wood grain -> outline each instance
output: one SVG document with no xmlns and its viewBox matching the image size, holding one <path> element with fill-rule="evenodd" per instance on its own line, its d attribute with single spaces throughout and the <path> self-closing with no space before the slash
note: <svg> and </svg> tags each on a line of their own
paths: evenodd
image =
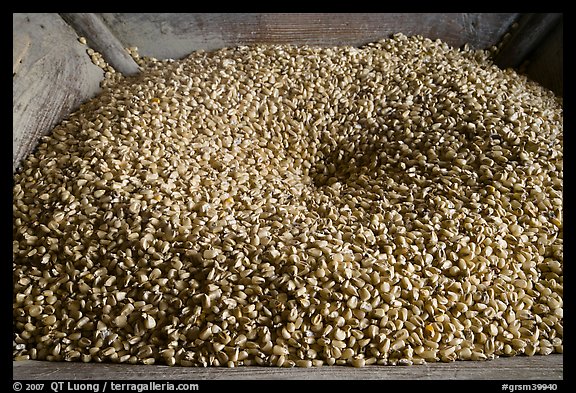
<svg viewBox="0 0 576 393">
<path fill-rule="evenodd" d="M 114 364 L 76 363 L 33 361 L 13 362 L 13 379 L 18 380 L 48 379 L 53 380 L 91 380 L 95 379 L 122 380 L 244 380 L 251 379 L 314 380 L 345 379 L 364 380 L 400 380 L 404 379 L 429 380 L 464 380 L 468 379 L 483 380 L 556 380 L 563 379 L 563 355 L 550 355 L 546 356 L 500 358 L 484 362 L 475 362 L 431 363 L 420 366 L 403 367 L 399 366 L 369 366 L 362 368 L 330 366 L 308 369 L 294 368 L 241 367 L 235 368 L 194 368 Z"/>
<path fill-rule="evenodd" d="M 544 86 L 550 89 L 562 97 L 563 95 L 563 22 L 562 20 L 546 38 L 534 51 L 528 58 L 528 62 L 525 66 L 523 71 L 532 79 L 537 81 Z"/>
<path fill-rule="evenodd" d="M 531 14 L 524 14 L 518 23 L 518 27 L 510 33 L 510 38 L 504 44 L 495 58 L 495 62 L 502 68 L 517 67 L 528 58 L 528 57 L 541 43 L 558 24 L 559 20 L 562 18 L 562 14 L 556 13 L 533 13 Z"/>
<path fill-rule="evenodd" d="M 231 13 L 184 13 L 180 14 L 158 13 L 153 14 L 103 13 L 100 17 L 126 46 L 138 46 L 141 55 L 163 58 L 181 58 L 198 49 L 211 50 L 223 47 L 261 43 L 333 46 L 338 45 L 360 45 L 386 38 L 395 33 L 401 32 L 407 35 L 419 34 L 432 39 L 440 38 L 454 47 L 460 47 L 466 43 L 475 48 L 484 48 L 494 45 L 520 14 L 514 13 Z"/>
<path fill-rule="evenodd" d="M 30 38 L 26 33 L 13 33 L 13 76 L 17 73 L 29 49 L 31 43 Z"/>
<path fill-rule="evenodd" d="M 87 40 L 88 46 L 102 54 L 107 63 L 123 74 L 128 75 L 136 74 L 139 70 L 138 66 L 119 41 L 97 15 L 90 13 L 61 13 L 60 16 L 77 32 L 79 36 L 84 36 Z"/>
<path fill-rule="evenodd" d="M 47 133 L 66 116 L 76 109 L 82 102 L 95 95 L 99 90 L 99 83 L 103 76 L 102 70 L 91 63 L 89 58 L 85 53 L 86 47 L 78 42 L 76 34 L 57 14 L 47 14 L 32 13 L 28 14 L 13 14 L 13 42 L 26 42 L 19 37 L 27 37 L 30 44 L 13 77 L 13 173 L 19 167 L 20 163 L 36 146 L 41 136 Z"/>
</svg>

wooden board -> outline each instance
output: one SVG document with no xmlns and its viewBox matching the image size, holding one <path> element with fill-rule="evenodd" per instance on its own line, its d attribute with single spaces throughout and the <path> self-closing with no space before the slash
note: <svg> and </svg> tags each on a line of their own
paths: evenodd
<svg viewBox="0 0 576 393">
<path fill-rule="evenodd" d="M 561 22 L 535 51 L 531 55 L 528 62 L 524 68 L 524 72 L 532 79 L 537 81 L 557 94 L 563 97 L 563 22 Z"/>
<path fill-rule="evenodd" d="M 563 17 L 561 13 L 525 13 L 518 19 L 517 28 L 511 30 L 508 37 L 503 43 L 499 52 L 495 57 L 495 63 L 502 68 L 518 68 L 531 79 L 536 81 L 560 95 L 563 95 Z"/>
<path fill-rule="evenodd" d="M 48 379 L 53 380 L 91 380 L 95 379 L 122 380 L 221 380 L 272 379 L 303 380 L 353 379 L 358 380 L 400 380 L 404 379 L 419 380 L 463 380 L 467 379 L 486 380 L 563 380 L 563 355 L 544 356 L 501 358 L 483 362 L 462 361 L 450 363 L 431 363 L 420 366 L 369 366 L 362 368 L 328 366 L 307 369 L 297 368 L 246 367 L 230 368 L 193 368 L 137 365 L 30 361 L 13 362 L 13 380 L 21 380 Z"/>
<path fill-rule="evenodd" d="M 89 47 L 102 54 L 107 63 L 112 66 L 115 70 L 125 75 L 133 75 L 138 73 L 139 69 L 132 57 L 128 53 L 123 45 L 103 22 L 99 16 L 93 13 L 61 13 L 60 15 L 76 32 L 80 36 L 85 38 Z"/>
<path fill-rule="evenodd" d="M 87 47 L 79 43 L 73 30 L 56 14 L 47 14 L 31 13 L 29 14 L 13 14 L 13 40 L 14 44 L 13 61 L 13 172 L 18 167 L 22 159 L 28 155 L 36 146 L 40 137 L 50 131 L 54 126 L 86 100 L 99 92 L 99 84 L 103 76 L 102 70 L 91 63 L 90 59 L 85 53 Z"/>
<path fill-rule="evenodd" d="M 454 47 L 459 47 L 467 43 L 473 48 L 486 48 L 496 44 L 509 27 L 518 17 L 518 13 L 183 13 L 179 14 L 157 13 L 102 13 L 101 18 L 126 46 L 138 46 L 141 55 L 163 58 L 181 58 L 198 49 L 210 50 L 229 46 L 263 43 L 293 44 L 330 46 L 341 45 L 360 45 L 386 38 L 395 33 L 401 32 L 407 35 L 419 34 L 434 39 L 440 38 Z"/>
</svg>

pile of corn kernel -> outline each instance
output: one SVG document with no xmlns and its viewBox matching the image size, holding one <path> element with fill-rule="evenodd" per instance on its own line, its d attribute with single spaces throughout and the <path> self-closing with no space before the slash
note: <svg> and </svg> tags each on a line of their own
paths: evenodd
<svg viewBox="0 0 576 393">
<path fill-rule="evenodd" d="M 443 42 L 399 35 L 358 48 L 256 45 L 193 53 L 183 60 L 160 60 L 135 56 L 142 70 L 136 77 L 123 77 L 92 52 L 108 73 L 102 92 L 54 128 L 13 177 L 13 322 L 15 359 L 199 366 L 238 366 L 405 365 L 523 355 L 545 355 L 563 350 L 563 99 L 512 70 L 502 70 L 493 64 L 488 52 L 452 48 Z"/>
</svg>

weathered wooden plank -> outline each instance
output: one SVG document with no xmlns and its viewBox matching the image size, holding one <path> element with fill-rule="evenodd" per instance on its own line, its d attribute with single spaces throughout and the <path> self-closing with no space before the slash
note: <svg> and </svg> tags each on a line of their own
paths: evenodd
<svg viewBox="0 0 576 393">
<path fill-rule="evenodd" d="M 515 30 L 511 32 L 511 36 L 502 46 L 499 52 L 495 57 L 495 63 L 503 68 L 514 67 L 518 67 L 540 44 L 544 39 L 557 25 L 562 17 L 562 13 L 534 13 L 532 14 L 525 14 L 519 19 L 518 26 Z"/>
<path fill-rule="evenodd" d="M 24 42 L 29 39 L 29 47 L 26 52 L 19 61 L 19 67 L 14 68 L 13 83 L 13 172 L 17 169 L 22 159 L 28 155 L 36 146 L 40 137 L 48 132 L 59 122 L 87 99 L 95 95 L 99 90 L 99 83 L 103 76 L 102 70 L 93 64 L 85 53 L 86 47 L 78 42 L 76 34 L 57 14 L 28 13 L 13 14 L 13 42 Z"/>
<path fill-rule="evenodd" d="M 136 74 L 139 70 L 138 66 L 129 54 L 125 50 L 123 46 L 98 16 L 92 13 L 61 13 L 60 15 L 80 36 L 84 36 L 87 40 L 87 44 L 96 51 L 100 52 L 106 61 L 118 71 L 126 75 L 131 75 Z"/>
<path fill-rule="evenodd" d="M 30 37 L 25 33 L 13 33 L 13 76 L 17 73 L 29 49 L 30 45 Z"/>
<path fill-rule="evenodd" d="M 528 62 L 523 71 L 532 79 L 538 82 L 562 97 L 563 94 L 563 22 L 562 19 L 557 26 L 535 50 L 528 58 Z"/>
<path fill-rule="evenodd" d="M 388 37 L 399 32 L 409 35 L 419 34 L 433 39 L 440 38 L 456 48 L 466 43 L 475 48 L 486 48 L 496 44 L 504 33 L 520 14 L 514 13 L 235 13 L 205 13 L 201 14 L 189 13 L 176 14 L 162 13 L 148 14 L 102 13 L 102 19 L 125 46 L 137 46 L 142 55 L 160 58 L 180 58 L 198 49 L 211 50 L 227 46 L 267 43 L 333 46 L 338 45 L 352 45 L 357 46 Z"/>
<path fill-rule="evenodd" d="M 398 380 L 407 379 L 430 380 L 463 380 L 467 379 L 486 380 L 563 380 L 563 355 L 550 355 L 546 356 L 500 358 L 484 362 L 461 361 L 450 363 L 431 363 L 420 366 L 369 366 L 359 369 L 350 367 L 328 366 L 308 369 L 296 368 L 247 367 L 229 368 L 195 368 L 137 365 L 32 361 L 13 362 L 13 379 L 18 380 L 47 379 L 56 380 L 91 380 L 96 379 L 125 380 L 212 380 L 281 379 L 304 380 L 352 379 L 361 380 Z"/>
</svg>

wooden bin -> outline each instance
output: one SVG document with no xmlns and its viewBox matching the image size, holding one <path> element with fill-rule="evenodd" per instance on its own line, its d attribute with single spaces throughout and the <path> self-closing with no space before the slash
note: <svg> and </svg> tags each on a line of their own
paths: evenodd
<svg viewBox="0 0 576 393">
<path fill-rule="evenodd" d="M 147 14 L 107 13 L 95 14 L 13 13 L 13 173 L 17 170 L 22 160 L 35 148 L 41 136 L 50 132 L 53 127 L 82 103 L 98 94 L 103 71 L 91 62 L 84 45 L 77 40 L 81 36 L 86 37 L 88 46 L 102 53 L 107 62 L 125 74 L 137 72 L 136 65 L 122 48 L 137 46 L 142 56 L 161 58 L 181 58 L 196 50 L 211 50 L 223 47 L 259 43 L 284 43 L 328 46 L 343 45 L 361 45 L 378 40 L 399 32 L 409 35 L 420 35 L 433 39 L 439 38 L 454 47 L 488 48 L 501 44 L 495 60 L 499 66 L 516 68 L 561 96 L 563 92 L 563 14 L 477 13 L 336 13 L 309 13 L 165 14 Z M 106 364 L 59 363 L 32 361 L 14 362 L 13 376 L 15 380 L 32 379 L 200 379 L 294 378 L 299 379 L 396 379 L 409 378 L 432 379 L 562 379 L 563 369 L 562 355 L 502 358 L 487 362 L 461 362 L 410 367 L 392 367 L 372 366 L 361 369 L 325 367 L 317 369 L 281 369 L 250 367 L 205 369 L 158 366 L 137 366 Z"/>
</svg>

